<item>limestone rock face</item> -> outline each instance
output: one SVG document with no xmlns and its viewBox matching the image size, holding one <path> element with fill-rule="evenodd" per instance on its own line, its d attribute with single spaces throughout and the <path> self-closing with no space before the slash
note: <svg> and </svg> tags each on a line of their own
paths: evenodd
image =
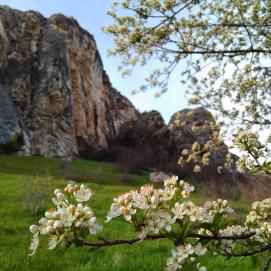
<svg viewBox="0 0 271 271">
<path fill-rule="evenodd" d="M 23 135 L 24 143 L 23 154 L 36 154 L 45 156 L 72 157 L 78 154 L 80 150 L 79 146 L 90 146 L 97 150 L 107 148 L 108 141 L 117 135 L 122 125 L 137 118 L 137 112 L 131 103 L 112 88 L 108 78 L 103 69 L 102 63 L 93 38 L 88 32 L 81 28 L 75 19 L 66 17 L 60 14 L 56 14 L 48 18 L 44 18 L 40 13 L 32 11 L 22 12 L 0 5 L 0 82 L 1 108 L 3 103 L 9 110 L 0 109 L 0 140 L 7 142 L 18 129 Z M 11 124 L 1 124 L 10 116 Z"/>
<path fill-rule="evenodd" d="M 213 122 L 215 121 L 211 113 L 202 107 L 199 107 L 194 109 L 184 109 L 180 111 L 175 113 L 170 119 L 169 126 L 176 124 L 172 133 L 173 140 L 178 143 L 180 147 L 187 145 L 192 144 L 196 141 L 201 144 L 203 144 L 208 141 L 212 133 L 211 129 L 205 126 L 206 122 Z M 199 128 L 193 131 L 193 127 Z"/>
<path fill-rule="evenodd" d="M 198 142 L 201 146 L 211 139 L 214 130 L 210 128 L 210 123 L 213 123 L 214 126 L 216 126 L 215 120 L 212 114 L 208 111 L 202 107 L 191 109 L 184 109 L 180 111 L 175 113 L 171 118 L 169 123 L 169 127 L 174 126 L 175 128 L 171 130 L 171 137 L 175 146 L 179 146 L 178 147 L 179 154 L 183 149 L 191 149 L 194 142 Z M 221 141 L 221 145 L 216 148 L 212 153 L 210 158 L 213 166 L 224 165 L 228 151 L 228 146 Z M 236 159 L 234 154 L 232 159 Z"/>
</svg>

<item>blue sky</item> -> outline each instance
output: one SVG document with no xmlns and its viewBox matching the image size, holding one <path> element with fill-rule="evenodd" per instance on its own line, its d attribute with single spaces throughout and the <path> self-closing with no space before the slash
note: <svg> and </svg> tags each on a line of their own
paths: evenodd
<svg viewBox="0 0 271 271">
<path fill-rule="evenodd" d="M 136 107 L 141 111 L 148 111 L 154 109 L 159 111 L 167 122 L 173 113 L 187 107 L 186 99 L 184 96 L 185 87 L 179 82 L 178 74 L 175 74 L 172 79 L 169 86 L 169 91 L 160 98 L 154 98 L 154 93 L 150 90 L 145 93 L 139 93 L 135 95 L 131 95 L 131 90 L 139 86 L 148 72 L 156 65 L 151 63 L 150 63 L 148 68 L 142 67 L 135 70 L 132 76 L 124 78 L 120 75 L 117 69 L 120 62 L 119 57 L 107 57 L 106 53 L 108 48 L 113 48 L 114 45 L 111 37 L 102 32 L 101 27 L 112 23 L 111 18 L 105 14 L 109 9 L 111 4 L 111 0 L 26 0 L 0 0 L 0 4 L 7 5 L 13 8 L 19 9 L 24 11 L 29 9 L 36 10 L 40 12 L 47 17 L 54 13 L 62 13 L 68 16 L 72 16 L 77 19 L 81 26 L 90 32 L 94 36 L 103 61 L 104 67 L 109 76 L 114 87 L 131 100 Z"/>
</svg>

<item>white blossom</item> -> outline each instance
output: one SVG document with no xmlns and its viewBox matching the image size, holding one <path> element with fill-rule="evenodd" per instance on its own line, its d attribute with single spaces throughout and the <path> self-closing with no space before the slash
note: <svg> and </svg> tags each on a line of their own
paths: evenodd
<svg viewBox="0 0 271 271">
<path fill-rule="evenodd" d="M 82 234 L 84 236 L 89 233 L 94 234 L 101 230 L 101 226 L 97 223 L 97 219 L 93 214 L 91 208 L 86 205 L 84 206 L 81 202 L 88 200 L 92 194 L 91 190 L 82 185 L 80 186 L 72 184 L 68 184 L 63 192 L 59 189 L 54 190 L 55 197 L 52 199 L 56 207 L 45 212 L 45 216 L 39 220 L 39 225 L 30 225 L 30 231 L 33 235 L 32 241 L 30 247 L 31 255 L 34 254 L 39 244 L 39 235 L 47 235 L 49 239 L 49 243 L 48 245 L 49 249 L 54 249 L 59 244 L 66 246 L 68 245 Z M 75 238 L 75 230 L 77 234 Z"/>
</svg>

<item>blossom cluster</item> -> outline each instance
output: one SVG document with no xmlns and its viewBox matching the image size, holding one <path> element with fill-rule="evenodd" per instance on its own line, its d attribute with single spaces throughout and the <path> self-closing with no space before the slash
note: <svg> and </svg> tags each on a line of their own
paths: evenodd
<svg viewBox="0 0 271 271">
<path fill-rule="evenodd" d="M 246 227 L 244 227 L 240 225 L 231 225 L 226 228 L 219 231 L 219 234 L 222 236 L 240 236 L 240 235 L 249 233 L 251 231 Z M 235 248 L 237 242 L 233 240 L 221 239 L 219 242 L 220 249 L 227 252 L 228 253 L 232 253 L 234 248 Z"/>
<path fill-rule="evenodd" d="M 55 208 L 47 210 L 44 217 L 39 220 L 39 225 L 30 225 L 30 231 L 33 235 L 32 241 L 30 247 L 31 255 L 34 254 L 39 245 L 39 235 L 47 235 L 49 238 L 49 249 L 54 249 L 57 245 L 68 246 L 73 242 L 81 238 L 85 238 L 89 233 L 94 234 L 102 228 L 97 222 L 97 220 L 89 206 L 81 204 L 84 202 L 88 201 L 93 194 L 91 190 L 83 185 L 79 186 L 79 185 L 68 184 L 63 191 L 57 188 L 54 192 L 54 197 L 52 198 Z"/>
<path fill-rule="evenodd" d="M 214 201 L 209 201 L 205 202 L 205 203 L 203 207 L 208 213 L 210 215 L 213 217 L 217 214 L 222 214 L 226 216 L 233 213 L 234 211 L 229 205 L 228 201 L 226 200 L 218 199 Z"/>
<path fill-rule="evenodd" d="M 195 265 L 197 271 L 207 271 L 207 268 L 204 266 L 200 266 L 200 264 L 195 262 L 197 256 L 202 256 L 206 254 L 207 250 L 208 249 L 201 244 L 202 243 L 196 243 L 198 244 L 194 246 L 189 243 L 187 244 L 183 244 L 176 247 L 176 249 L 172 250 L 172 255 L 167 261 L 167 266 L 166 270 L 169 271 L 174 271 L 179 269 L 179 270 L 183 268 L 183 266 Z"/>
<path fill-rule="evenodd" d="M 146 185 L 141 187 L 140 191 L 131 191 L 113 199 L 114 203 L 113 203 L 107 216 L 107 222 L 114 218 L 121 216 L 126 220 L 134 224 L 138 232 L 138 236 L 144 239 L 148 233 L 162 233 L 171 231 L 171 225 L 175 223 L 176 219 L 178 219 L 177 210 L 178 206 L 174 206 L 175 202 L 177 202 L 188 197 L 194 189 L 194 187 L 183 181 L 178 182 L 178 178 L 174 176 L 164 181 L 164 189 L 155 189 L 153 185 Z M 189 215 L 189 206 L 186 206 L 183 214 Z M 191 210 L 192 212 L 192 205 Z"/>
<path fill-rule="evenodd" d="M 138 237 L 142 239 L 147 238 L 148 235 L 161 233 L 164 236 L 171 236 L 177 245 L 176 249 L 172 251 L 172 256 L 168 259 L 167 266 L 167 270 L 180 270 L 183 266 L 192 265 L 198 270 L 208 270 L 196 261 L 196 256 L 201 256 L 205 254 L 208 249 L 199 243 L 195 247 L 191 244 L 184 244 L 185 234 L 194 226 L 208 224 L 210 227 L 214 221 L 224 221 L 233 211 L 226 200 L 219 199 L 215 201 L 208 201 L 202 206 L 197 206 L 191 201 L 187 199 L 195 188 L 182 180 L 179 181 L 175 175 L 170 178 L 165 180 L 163 189 L 155 189 L 153 185 L 145 185 L 138 191 L 131 191 L 113 199 L 114 201 L 107 216 L 107 222 L 118 216 L 133 224 L 137 231 Z M 186 233 L 182 231 L 186 228 Z M 210 231 L 208 234 L 213 235 Z"/>
<path fill-rule="evenodd" d="M 236 163 L 237 168 L 240 172 L 244 172 L 248 171 L 255 172 L 261 171 L 270 174 L 271 172 L 270 162 L 267 161 L 270 157 L 270 152 L 268 149 L 267 145 L 262 144 L 259 139 L 259 134 L 256 132 L 249 131 L 251 130 L 246 131 L 242 129 L 239 129 L 232 139 L 233 145 L 243 152 L 242 156 L 239 159 Z"/>
<path fill-rule="evenodd" d="M 263 242 L 267 242 L 271 240 L 271 198 L 268 198 L 261 201 L 257 201 L 253 203 L 250 211 L 246 218 L 245 224 L 249 227 L 255 229 L 256 231 L 257 236 L 257 240 Z"/>
<path fill-rule="evenodd" d="M 259 134 L 256 132 L 246 131 L 242 129 L 239 129 L 233 138 L 233 144 L 239 147 L 241 149 L 239 150 L 245 151 L 249 148 L 252 148 L 256 150 L 262 147 L 262 145 L 260 141 L 259 140 Z"/>
<path fill-rule="evenodd" d="M 181 203 L 177 201 L 172 209 L 172 210 L 175 219 L 179 219 L 182 220 L 186 217 L 190 222 L 194 222 L 198 221 L 203 222 L 212 222 L 213 217 L 209 215 L 203 207 L 199 207 L 195 205 L 192 201 L 189 201 Z"/>
</svg>

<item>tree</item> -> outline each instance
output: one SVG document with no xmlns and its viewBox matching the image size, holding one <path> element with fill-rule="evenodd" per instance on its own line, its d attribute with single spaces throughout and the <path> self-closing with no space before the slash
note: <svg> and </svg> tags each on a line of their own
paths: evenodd
<svg viewBox="0 0 271 271">
<path fill-rule="evenodd" d="M 159 88 L 159 94 L 166 92 L 170 77 L 174 71 L 179 73 L 182 82 L 188 84 L 187 90 L 192 96 L 189 101 L 193 104 L 200 104 L 209 109 L 213 109 L 231 129 L 249 127 L 253 131 L 269 127 L 271 123 L 271 63 L 270 59 L 271 51 L 271 0 L 220 0 L 216 1 L 210 0 L 154 0 L 150 1 L 142 0 L 122 0 L 113 2 L 112 8 L 109 14 L 114 20 L 113 24 L 104 29 L 114 36 L 115 48 L 111 51 L 111 55 L 118 55 L 122 57 L 121 69 L 124 75 L 129 74 L 135 65 L 147 65 L 152 58 L 158 60 L 161 68 L 155 69 L 146 79 L 140 90 L 145 90 L 150 87 Z M 188 161 L 194 161 L 196 171 L 200 171 L 200 167 L 206 164 L 212 151 L 222 145 L 215 126 L 213 137 L 203 146 L 198 146 L 197 150 L 185 150 L 185 155 L 181 157 L 180 164 L 182 165 Z M 249 153 L 240 160 L 237 168 L 248 168 L 253 170 L 256 165 L 260 170 L 259 162 Z M 218 172 L 222 172 L 224 167 L 229 167 L 232 160 L 230 152 L 225 159 L 226 163 L 218 167 Z"/>
<path fill-rule="evenodd" d="M 260 126 L 271 125 L 271 82 L 270 78 L 271 70 L 270 56 L 271 52 L 271 0 L 250 0 L 246 1 L 238 0 L 149 0 L 122 0 L 114 2 L 109 15 L 114 19 L 114 24 L 104 29 L 114 36 L 115 47 L 110 54 L 122 56 L 121 68 L 124 74 L 128 74 L 137 63 L 143 66 L 147 64 L 150 59 L 157 59 L 161 64 L 161 68 L 155 70 L 146 79 L 145 83 L 141 87 L 141 91 L 151 87 L 159 87 L 160 94 L 167 90 L 168 81 L 173 71 L 177 69 L 183 82 L 188 82 L 188 92 L 194 96 L 189 100 L 193 104 L 202 104 L 207 108 L 215 110 L 224 116 L 234 119 L 236 123 L 249 124 Z"/>
</svg>

